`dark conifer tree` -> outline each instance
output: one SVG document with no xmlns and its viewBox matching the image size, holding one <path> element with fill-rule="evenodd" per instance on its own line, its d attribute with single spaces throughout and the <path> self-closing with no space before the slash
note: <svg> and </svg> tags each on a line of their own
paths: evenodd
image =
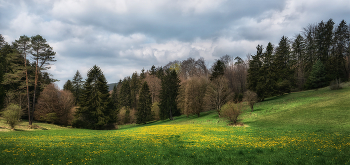
<svg viewBox="0 0 350 165">
<path fill-rule="evenodd" d="M 73 93 L 73 86 L 71 81 L 70 80 L 66 80 L 68 81 L 64 84 L 63 89 L 66 90 L 67 90 Z"/>
<path fill-rule="evenodd" d="M 120 107 L 125 107 L 130 108 L 131 106 L 131 93 L 129 81 L 126 79 L 125 78 L 122 82 L 122 85 L 120 90 L 119 99 L 119 103 Z"/>
<path fill-rule="evenodd" d="M 131 108 L 132 108 L 136 109 L 137 107 L 137 97 L 139 93 L 140 85 L 141 81 L 140 83 L 139 77 L 136 71 L 134 74 L 133 72 L 130 82 L 131 100 Z"/>
<path fill-rule="evenodd" d="M 327 86 L 326 75 L 327 73 L 323 64 L 321 61 L 322 60 L 317 60 L 315 64 L 313 65 L 312 70 L 309 76 L 306 84 L 308 89 L 313 89 Z"/>
<path fill-rule="evenodd" d="M 77 105 L 79 101 L 80 96 L 82 91 L 83 85 L 83 79 L 79 71 L 77 69 L 77 72 L 75 74 L 71 83 L 72 83 L 72 92 L 75 97 L 75 105 Z"/>
<path fill-rule="evenodd" d="M 110 103 L 111 103 L 108 89 L 107 82 L 103 74 L 103 73 L 99 67 L 95 65 L 88 72 L 86 82 L 85 80 L 83 91 L 80 100 L 80 107 L 76 112 L 76 116 L 77 120 L 73 122 L 73 126 L 78 127 L 93 129 L 102 129 L 110 127 L 116 122 L 115 119 L 113 110 Z"/>
<path fill-rule="evenodd" d="M 258 88 L 257 91 L 260 91 L 261 95 L 262 96 L 266 97 L 271 96 L 275 93 L 276 85 L 276 81 L 277 79 L 275 73 L 273 69 L 273 57 L 274 59 L 273 53 L 274 49 L 273 45 L 269 42 L 266 48 L 265 54 L 264 52 L 262 55 L 262 66 L 260 69 L 259 73 L 261 74 L 257 75 L 260 77 L 257 87 Z"/>
<path fill-rule="evenodd" d="M 347 55 L 347 47 L 350 41 L 350 35 L 349 28 L 344 20 L 343 19 L 336 29 L 334 37 L 334 48 L 333 55 L 330 60 L 329 77 L 332 80 L 336 79 L 340 79 L 344 81 L 348 81 L 348 74 L 346 70 L 345 61 L 345 59 Z"/>
<path fill-rule="evenodd" d="M 173 120 L 173 116 L 176 116 L 181 115 L 180 111 L 177 107 L 177 102 L 176 100 L 179 93 L 180 81 L 178 76 L 175 70 L 173 70 L 167 69 L 165 74 L 161 80 L 161 87 L 160 98 L 161 100 L 159 105 L 160 111 L 160 118 L 163 119 L 170 118 L 168 119 Z"/>
<path fill-rule="evenodd" d="M 262 45 L 259 45 L 255 48 L 257 49 L 257 53 L 254 57 L 253 55 L 252 58 L 249 62 L 248 77 L 247 76 L 248 88 L 250 90 L 256 92 L 260 101 L 263 101 L 265 97 L 265 91 L 262 87 L 261 83 L 266 83 L 261 81 L 260 80 L 263 75 L 259 72 L 261 72 L 262 64 L 261 58 L 263 53 L 263 49 Z"/>
<path fill-rule="evenodd" d="M 292 57 L 293 55 L 296 59 L 296 63 L 294 67 L 295 71 L 295 77 L 297 85 L 300 91 L 301 90 L 302 90 L 306 82 L 305 73 L 306 55 L 305 51 L 306 49 L 305 41 L 303 37 L 299 34 L 300 35 L 297 35 L 293 43 L 292 44 Z"/>
<path fill-rule="evenodd" d="M 137 122 L 138 124 L 143 123 L 145 123 L 151 120 L 152 120 L 152 115 L 151 111 L 152 103 L 151 92 L 150 94 L 149 88 L 147 82 L 144 82 L 141 89 L 139 99 L 137 111 Z"/>
<path fill-rule="evenodd" d="M 119 112 L 119 100 L 117 87 L 116 84 L 113 88 L 111 96 L 111 100 L 112 110 L 115 114 L 113 116 L 117 117 L 117 116 Z M 116 119 L 115 119 L 116 121 L 118 120 Z"/>
<path fill-rule="evenodd" d="M 285 93 L 290 93 L 291 89 L 294 85 L 295 84 L 294 75 L 294 70 L 293 70 L 291 65 L 294 63 L 292 58 L 290 56 L 291 51 L 290 47 L 290 43 L 287 37 L 283 36 L 280 41 L 278 47 L 276 48 L 276 52 L 274 60 L 274 71 L 276 75 L 277 81 L 277 89 L 276 94 L 281 95 Z"/>
<path fill-rule="evenodd" d="M 212 76 L 211 74 L 210 79 L 211 81 L 222 75 L 224 75 L 225 67 L 225 63 L 223 61 L 219 60 L 217 60 L 214 64 L 212 70 Z"/>
</svg>

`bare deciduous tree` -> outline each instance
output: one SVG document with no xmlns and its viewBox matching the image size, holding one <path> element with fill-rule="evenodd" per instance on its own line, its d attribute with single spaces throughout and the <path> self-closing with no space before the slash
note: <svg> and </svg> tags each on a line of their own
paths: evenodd
<svg viewBox="0 0 350 165">
<path fill-rule="evenodd" d="M 179 107 L 182 108 L 184 114 L 188 115 L 193 114 L 197 114 L 199 118 L 201 112 L 205 110 L 204 103 L 204 99 L 208 84 L 209 84 L 209 80 L 207 78 L 203 77 L 192 77 L 192 78 L 188 80 L 181 86 L 180 93 L 178 97 L 178 99 Z"/>
<path fill-rule="evenodd" d="M 34 113 L 34 117 L 36 120 L 45 121 L 51 122 L 64 125 L 68 125 L 69 123 L 72 119 L 71 111 L 74 105 L 74 99 L 73 94 L 69 91 L 60 91 L 56 85 L 54 84 L 49 84 L 41 93 L 38 99 L 37 108 L 37 109 Z"/>
<path fill-rule="evenodd" d="M 220 112 L 222 104 L 223 105 L 229 100 L 232 95 L 232 92 L 229 90 L 228 85 L 228 81 L 224 76 L 220 76 L 209 83 L 206 93 L 205 97 L 206 107 L 208 109 L 215 109 L 218 113 L 219 117 L 221 117 Z"/>
<path fill-rule="evenodd" d="M 146 78 L 143 80 L 146 81 L 149 87 L 150 93 L 151 91 L 152 103 L 159 102 L 159 93 L 161 89 L 161 80 L 155 75 L 146 74 Z"/>
<path fill-rule="evenodd" d="M 254 105 L 258 100 L 257 94 L 254 92 L 249 90 L 245 92 L 244 96 L 244 100 L 247 101 L 248 104 L 252 111 L 253 113 L 253 107 Z"/>
</svg>

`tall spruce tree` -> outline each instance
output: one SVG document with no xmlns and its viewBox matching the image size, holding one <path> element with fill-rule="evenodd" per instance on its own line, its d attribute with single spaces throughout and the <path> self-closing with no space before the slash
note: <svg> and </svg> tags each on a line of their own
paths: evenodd
<svg viewBox="0 0 350 165">
<path fill-rule="evenodd" d="M 295 38 L 293 43 L 292 44 L 292 52 L 291 52 L 296 59 L 296 63 L 294 67 L 295 71 L 295 77 L 297 85 L 297 87 L 300 89 L 298 90 L 302 90 L 306 82 L 305 73 L 305 58 L 306 54 L 305 52 L 306 48 L 305 41 L 304 37 L 302 35 L 298 34 Z"/>
<path fill-rule="evenodd" d="M 137 108 L 137 122 L 138 124 L 143 123 L 145 123 L 151 120 L 152 120 L 152 112 L 151 114 L 152 101 L 151 94 L 149 90 L 149 87 L 146 81 L 142 85 L 142 87 L 140 93 L 139 100 Z"/>
<path fill-rule="evenodd" d="M 345 59 L 347 55 L 347 47 L 350 41 L 350 35 L 349 28 L 344 20 L 342 20 L 340 24 L 337 27 L 335 31 L 334 40 L 333 50 L 333 55 L 330 60 L 329 77 L 331 79 L 340 79 L 344 81 L 348 81 L 348 75 L 349 75 L 346 70 L 345 61 Z"/>
<path fill-rule="evenodd" d="M 161 82 L 161 87 L 160 98 L 161 100 L 159 105 L 160 111 L 160 118 L 163 119 L 170 118 L 168 119 L 173 120 L 173 116 L 176 116 L 181 115 L 180 111 L 177 107 L 177 102 L 176 100 L 179 93 L 180 81 L 178 76 L 175 70 L 173 70 L 167 69 L 164 76 L 162 77 Z"/>
<path fill-rule="evenodd" d="M 291 92 L 291 88 L 293 87 L 295 83 L 294 76 L 294 71 L 292 68 L 292 64 L 295 63 L 293 58 L 291 58 L 290 53 L 291 55 L 290 43 L 287 37 L 283 36 L 282 37 L 280 41 L 276 50 L 274 61 L 274 71 L 276 75 L 277 81 L 277 89 L 276 94 L 278 95 L 282 95 L 285 93 L 289 93 Z"/>
<path fill-rule="evenodd" d="M 274 56 L 273 54 L 274 50 L 274 46 L 269 42 L 266 48 L 266 50 L 262 55 L 262 65 L 259 72 L 259 81 L 257 87 L 257 91 L 260 91 L 261 94 L 260 95 L 264 97 L 272 96 L 275 92 L 276 86 L 276 78 L 277 80 L 275 73 L 273 69 L 273 62 Z"/>
<path fill-rule="evenodd" d="M 77 105 L 79 101 L 80 96 L 82 91 L 83 85 L 83 79 L 79 71 L 77 70 L 75 74 L 71 83 L 72 83 L 72 92 L 75 98 L 75 105 Z"/>
<path fill-rule="evenodd" d="M 212 70 L 212 76 L 211 74 L 210 79 L 211 81 L 215 79 L 220 76 L 224 75 L 225 67 L 225 63 L 221 60 L 217 60 L 214 64 Z"/>
<path fill-rule="evenodd" d="M 257 53 L 254 57 L 253 55 L 252 58 L 249 62 L 248 77 L 247 76 L 248 88 L 250 90 L 256 92 L 260 101 L 263 101 L 265 97 L 265 90 L 261 84 L 262 83 L 266 83 L 259 80 L 262 78 L 260 77 L 265 76 L 260 73 L 261 72 L 262 64 L 261 58 L 263 53 L 263 49 L 262 45 L 259 45 L 255 48 L 257 49 Z"/>
<path fill-rule="evenodd" d="M 317 60 L 315 64 L 313 65 L 312 70 L 309 76 L 306 84 L 308 89 L 313 89 L 327 86 L 328 82 L 327 84 L 326 78 L 327 72 L 326 72 L 324 64 L 320 61 L 322 60 Z"/>
<path fill-rule="evenodd" d="M 114 112 L 113 116 L 116 118 L 114 119 L 115 121 L 122 120 L 117 118 L 119 111 L 119 102 L 118 98 L 119 100 L 117 86 L 118 85 L 114 85 L 111 95 L 111 100 L 112 112 Z"/>
<path fill-rule="evenodd" d="M 136 109 L 137 107 L 137 99 L 139 92 L 140 87 L 140 83 L 141 83 L 138 75 L 137 72 L 134 72 L 132 75 L 130 82 L 131 99 L 131 108 L 132 108 Z"/>
<path fill-rule="evenodd" d="M 129 81 L 126 79 L 125 79 L 122 81 L 122 85 L 120 90 L 119 99 L 119 103 L 120 107 L 122 107 L 131 108 L 131 104 L 132 102 L 131 97 L 131 93 Z"/>
<path fill-rule="evenodd" d="M 109 94 L 107 83 L 102 71 L 98 66 L 94 65 L 88 72 L 86 82 L 85 80 L 83 91 L 80 100 L 80 106 L 76 112 L 76 118 L 78 119 L 73 122 L 73 126 L 78 127 L 93 129 L 100 129 L 111 128 L 115 122 L 115 114 L 112 109 Z"/>
<path fill-rule="evenodd" d="M 64 84 L 63 89 L 66 90 L 67 90 L 73 93 L 74 89 L 73 91 L 73 86 L 71 80 L 66 80 L 68 81 Z"/>
</svg>

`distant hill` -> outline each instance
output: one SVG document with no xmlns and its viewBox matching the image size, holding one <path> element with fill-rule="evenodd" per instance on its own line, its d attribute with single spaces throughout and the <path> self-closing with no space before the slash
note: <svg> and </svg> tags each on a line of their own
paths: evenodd
<svg viewBox="0 0 350 165">
<path fill-rule="evenodd" d="M 112 91 L 115 85 L 119 84 L 117 83 L 110 83 L 112 84 L 107 84 L 109 88 L 109 91 Z"/>
</svg>

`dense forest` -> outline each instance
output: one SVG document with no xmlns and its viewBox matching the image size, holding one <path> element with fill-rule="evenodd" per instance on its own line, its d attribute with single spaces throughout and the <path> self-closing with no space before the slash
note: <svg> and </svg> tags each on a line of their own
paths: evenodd
<svg viewBox="0 0 350 165">
<path fill-rule="evenodd" d="M 331 19 L 326 22 L 322 21 L 316 24 L 310 24 L 301 30 L 301 33 L 291 37 L 282 36 L 278 44 L 267 43 L 266 47 L 257 44 L 255 55 L 247 55 L 246 59 L 225 55 L 215 61 L 211 67 L 207 66 L 204 58 L 195 59 L 191 57 L 182 61 L 175 60 L 163 66 L 153 66 L 146 70 L 142 69 L 140 73 L 136 72 L 119 81 L 112 91 L 108 90 L 107 81 L 101 69 L 95 65 L 88 72 L 86 79 L 77 71 L 73 78 L 64 83 L 63 91 L 53 84 L 56 80 L 52 78 L 46 71 L 54 61 L 55 53 L 45 39 L 39 35 L 31 37 L 23 36 L 11 44 L 7 43 L 0 34 L 0 110 L 14 104 L 18 105 L 23 113 L 20 117 L 29 119 L 29 125 L 35 120 L 82 128 L 99 129 L 115 129 L 115 124 L 144 123 L 154 120 L 167 119 L 171 120 L 180 115 L 195 115 L 199 116 L 201 111 L 216 110 L 219 116 L 230 118 L 236 114 L 222 111 L 222 107 L 226 104 L 237 104 L 243 101 L 250 103 L 261 101 L 268 97 L 283 95 L 291 92 L 330 86 L 336 90 L 341 81 L 348 81 L 350 73 L 350 28 L 344 20 L 337 25 Z M 253 103 L 250 108 L 253 110 Z"/>
</svg>

